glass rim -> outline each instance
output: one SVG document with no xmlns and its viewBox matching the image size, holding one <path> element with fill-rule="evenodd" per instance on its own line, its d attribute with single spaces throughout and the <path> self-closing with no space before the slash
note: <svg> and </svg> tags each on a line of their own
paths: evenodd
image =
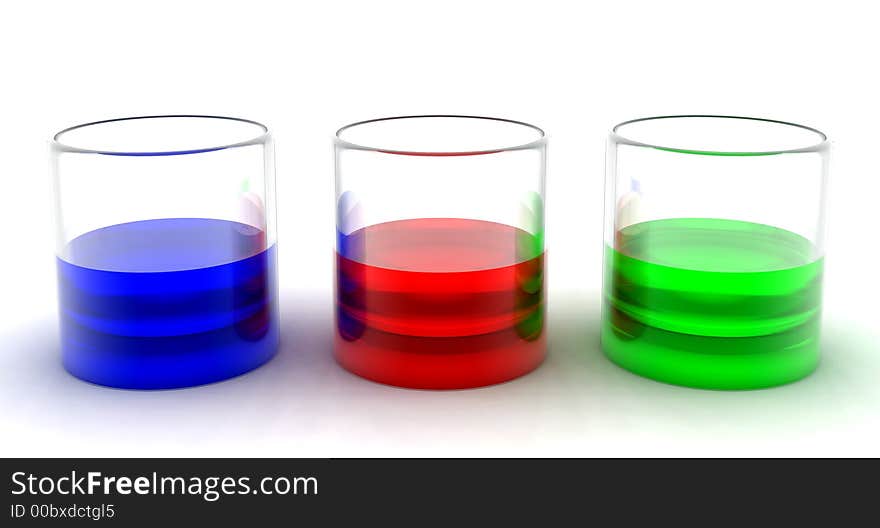
<svg viewBox="0 0 880 528">
<path fill-rule="evenodd" d="M 728 115 L 700 114 L 684 114 L 682 115 L 674 115 L 656 116 L 633 119 L 618 123 L 612 129 L 610 135 L 616 142 L 634 146 L 647 147 L 676 153 L 719 156 L 757 156 L 790 153 L 818 152 L 826 149 L 829 143 L 828 135 L 815 128 L 791 122 L 766 118 Z M 802 147 L 768 150 L 740 151 L 690 149 L 679 147 L 670 147 L 638 141 L 625 136 L 617 132 L 620 128 L 631 124 L 648 121 L 672 119 L 688 119 L 690 118 L 706 118 L 755 121 L 782 125 L 794 127 L 814 133 L 821 138 L 819 142 Z"/>
<path fill-rule="evenodd" d="M 52 136 L 51 144 L 54 149 L 64 152 L 121 156 L 169 156 L 205 153 L 262 143 L 269 135 L 269 130 L 267 126 L 254 120 L 227 116 L 192 114 L 164 114 L 160 115 L 153 115 L 133 116 L 107 119 L 79 124 L 61 130 Z M 63 134 L 88 127 L 128 121 L 166 118 L 211 119 L 232 121 L 254 125 L 262 129 L 262 133 L 254 137 L 240 141 L 213 146 L 189 149 L 149 151 L 92 149 L 83 147 L 79 147 L 65 143 L 61 139 Z"/>
<path fill-rule="evenodd" d="M 408 115 L 377 118 L 351 123 L 340 128 L 336 132 L 334 138 L 336 145 L 355 150 L 370 151 L 389 154 L 416 156 L 448 157 L 492 154 L 533 148 L 545 144 L 547 139 L 545 131 L 539 127 L 526 122 L 511 119 L 485 116 L 454 114 L 425 114 L 423 115 Z M 459 151 L 425 150 L 414 151 L 365 145 L 349 141 L 339 136 L 345 131 L 355 127 L 394 120 L 417 119 L 430 119 L 433 118 L 448 118 L 486 120 L 510 124 L 530 128 L 538 133 L 538 138 L 532 141 L 521 144 L 497 148 Z"/>
</svg>

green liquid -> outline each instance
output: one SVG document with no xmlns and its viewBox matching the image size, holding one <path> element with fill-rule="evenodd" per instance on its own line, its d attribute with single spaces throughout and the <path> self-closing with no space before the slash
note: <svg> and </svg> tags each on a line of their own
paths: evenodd
<svg viewBox="0 0 880 528">
<path fill-rule="evenodd" d="M 813 245 L 807 239 L 788 231 L 761 224 L 719 219 L 684 218 L 651 221 L 632 225 L 617 232 L 614 248 L 606 246 L 605 265 L 605 300 L 601 338 L 603 349 L 611 360 L 634 373 L 673 384 L 712 389 L 752 389 L 788 383 L 808 375 L 818 365 L 821 293 L 822 259 L 816 257 Z"/>
</svg>

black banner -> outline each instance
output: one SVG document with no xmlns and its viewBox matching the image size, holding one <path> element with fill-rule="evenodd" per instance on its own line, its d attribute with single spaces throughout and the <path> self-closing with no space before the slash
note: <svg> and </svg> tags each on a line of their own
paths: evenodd
<svg viewBox="0 0 880 528">
<path fill-rule="evenodd" d="M 558 524 L 581 515 L 586 519 L 604 512 L 623 524 L 645 516 L 679 522 L 759 518 L 788 520 L 805 515 L 811 517 L 836 494 L 849 503 L 840 520 L 873 503 L 877 461 L 781 460 L 684 460 L 332 459 L 4 459 L 1 464 L 6 485 L 3 526 L 31 525 L 110 524 L 122 526 L 221 522 L 225 525 L 276 522 L 338 525 L 356 519 L 414 525 L 444 521 L 470 526 L 479 519 L 495 525 L 502 521 L 534 519 L 541 526 Z"/>
</svg>

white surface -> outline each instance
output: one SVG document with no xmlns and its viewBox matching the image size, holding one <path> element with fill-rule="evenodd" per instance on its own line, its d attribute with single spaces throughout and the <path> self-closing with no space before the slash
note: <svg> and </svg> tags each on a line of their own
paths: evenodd
<svg viewBox="0 0 880 528">
<path fill-rule="evenodd" d="M 143 6 L 121 2 L 16 2 L 5 6 L 0 17 L 2 149 L 4 251 L 0 338 L 0 456 L 119 456 L 629 455 L 880 455 L 880 331 L 877 327 L 877 205 L 880 186 L 876 53 L 880 43 L 868 2 L 743 2 L 732 6 L 702 2 L 468 2 L 153 2 Z M 284 348 L 272 363 L 248 375 L 215 385 L 177 391 L 135 392 L 95 387 L 67 376 L 58 364 L 51 200 L 47 168 L 47 139 L 57 130 L 79 123 L 124 115 L 199 113 L 246 117 L 269 124 L 276 138 Z M 725 393 L 673 387 L 635 377 L 603 360 L 597 344 L 605 136 L 614 124 L 635 117 L 679 113 L 743 114 L 788 120 L 820 128 L 833 140 L 822 366 L 803 382 L 771 390 Z M 513 382 L 476 391 L 434 392 L 395 389 L 361 380 L 336 367 L 330 356 L 333 220 L 331 136 L 340 125 L 373 117 L 425 113 L 481 114 L 523 120 L 545 128 L 550 138 L 548 209 L 550 359 L 536 373 Z"/>
</svg>

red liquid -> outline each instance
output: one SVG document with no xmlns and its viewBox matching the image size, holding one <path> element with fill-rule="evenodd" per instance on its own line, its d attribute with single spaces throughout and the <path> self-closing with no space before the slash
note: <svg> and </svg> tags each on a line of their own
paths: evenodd
<svg viewBox="0 0 880 528">
<path fill-rule="evenodd" d="M 345 368 L 368 379 L 399 386 L 438 389 L 468 388 L 502 382 L 522 375 L 536 368 L 545 357 L 543 274 L 543 253 L 518 263 L 516 256 L 536 247 L 534 236 L 507 225 L 475 220 L 453 219 L 417 219 L 396 221 L 370 226 L 339 239 L 343 255 L 337 254 L 337 319 L 336 358 Z"/>
</svg>

